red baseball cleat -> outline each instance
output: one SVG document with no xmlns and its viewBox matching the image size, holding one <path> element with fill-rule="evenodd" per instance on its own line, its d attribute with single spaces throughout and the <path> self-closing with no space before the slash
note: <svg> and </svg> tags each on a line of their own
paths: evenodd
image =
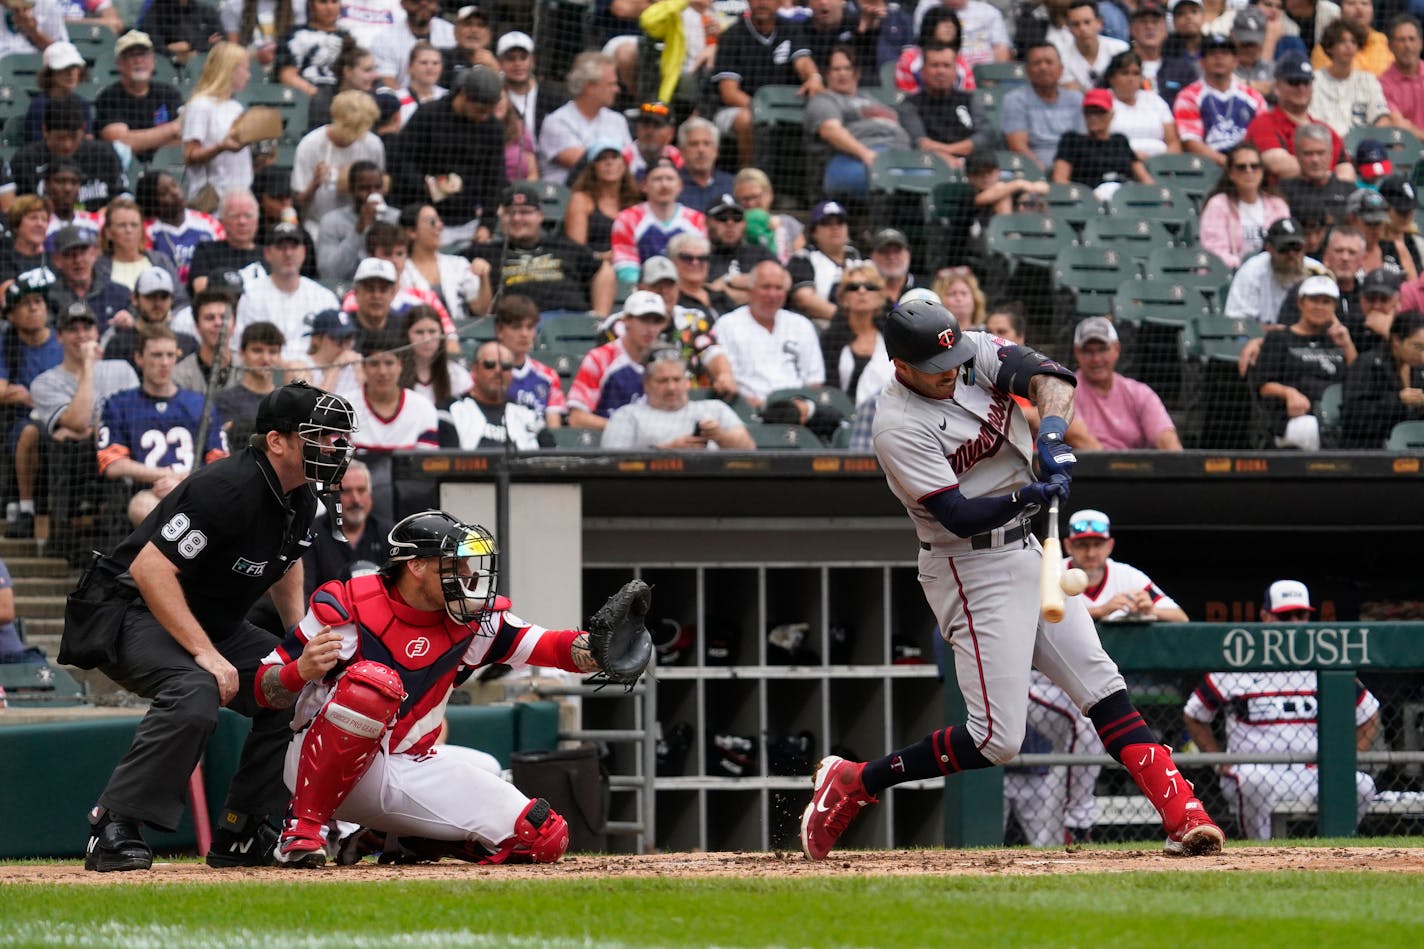
<svg viewBox="0 0 1424 949">
<path fill-rule="evenodd" d="M 852 762 L 832 754 L 821 761 L 814 777 L 812 800 L 804 811 L 801 824 L 801 840 L 803 852 L 809 860 L 824 860 L 843 833 L 865 805 L 878 802 L 867 793 L 861 781 L 864 763 Z"/>
<path fill-rule="evenodd" d="M 1217 854 L 1223 850 L 1224 834 L 1209 816 L 1200 801 L 1193 798 L 1185 804 L 1185 810 L 1179 825 L 1169 836 L 1164 846 L 1164 852 L 1170 855 L 1185 856 L 1200 856 Z"/>
<path fill-rule="evenodd" d="M 327 858 L 325 842 L 320 828 L 314 830 L 304 821 L 289 822 L 273 852 L 273 858 L 276 865 L 296 868 L 317 869 L 324 866 Z"/>
</svg>

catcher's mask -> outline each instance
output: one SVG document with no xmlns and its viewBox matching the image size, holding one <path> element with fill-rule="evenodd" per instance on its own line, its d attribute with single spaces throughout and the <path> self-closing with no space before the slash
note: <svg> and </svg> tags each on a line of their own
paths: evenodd
<svg viewBox="0 0 1424 949">
<path fill-rule="evenodd" d="M 273 431 L 297 434 L 303 444 L 303 474 L 319 494 L 339 492 L 342 479 L 354 451 L 349 437 L 358 427 L 354 408 L 344 397 L 323 391 L 303 382 L 288 383 L 266 396 L 259 407 L 255 431 L 260 434 Z"/>
<path fill-rule="evenodd" d="M 439 558 L 439 576 L 447 613 L 457 623 L 472 624 L 491 609 L 496 592 L 498 577 L 498 550 L 494 537 L 481 526 L 464 524 L 445 512 L 432 510 L 409 516 L 397 523 L 388 534 L 390 550 L 383 572 L 390 579 L 399 571 L 399 564 L 416 559 Z"/>
</svg>

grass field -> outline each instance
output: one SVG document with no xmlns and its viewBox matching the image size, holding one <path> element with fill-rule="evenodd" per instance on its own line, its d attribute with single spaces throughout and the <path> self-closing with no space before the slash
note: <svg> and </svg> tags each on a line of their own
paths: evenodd
<svg viewBox="0 0 1424 949">
<path fill-rule="evenodd" d="M 1213 870 L 1199 863 L 1189 872 L 1127 872 L 1024 876 L 862 875 L 731 878 L 652 876 L 502 879 L 488 874 L 462 879 L 403 881 L 399 872 L 358 882 L 332 880 L 336 873 L 294 873 L 289 880 L 153 883 L 138 875 L 86 885 L 0 884 L 0 946 L 500 946 L 1080 946 L 1327 947 L 1418 947 L 1424 944 L 1424 876 L 1414 873 Z"/>
</svg>

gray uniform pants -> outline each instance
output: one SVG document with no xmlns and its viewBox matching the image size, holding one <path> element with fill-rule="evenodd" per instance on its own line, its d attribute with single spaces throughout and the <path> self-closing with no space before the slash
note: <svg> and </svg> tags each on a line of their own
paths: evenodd
<svg viewBox="0 0 1424 949">
<path fill-rule="evenodd" d="M 1031 537 L 1026 545 L 1018 541 L 983 550 L 921 550 L 919 558 L 919 581 L 954 657 L 958 683 L 968 710 L 966 727 L 982 754 L 995 764 L 1007 761 L 1019 752 L 1025 732 L 1032 667 L 1038 667 L 1083 712 L 1126 685 L 1116 666 L 1103 648 L 1081 596 L 1066 597 L 1064 619 L 1057 624 L 1045 622 L 1040 615 L 1039 579 L 1043 548 Z"/>
<path fill-rule="evenodd" d="M 164 830 L 176 830 L 182 815 L 189 778 L 216 727 L 220 704 L 217 681 L 167 632 L 141 601 L 127 611 L 117 646 L 117 662 L 100 668 L 123 688 L 152 700 L 152 706 L 141 722 L 130 749 L 116 766 L 98 802 L 107 809 Z M 234 633 L 213 644 L 239 672 L 238 691 L 228 707 L 254 720 L 229 790 L 227 808 L 240 813 L 261 816 L 285 813 L 291 795 L 282 778 L 283 759 L 290 736 L 291 709 L 271 710 L 257 704 L 252 683 L 259 663 L 279 642 L 272 634 L 245 621 Z"/>
</svg>

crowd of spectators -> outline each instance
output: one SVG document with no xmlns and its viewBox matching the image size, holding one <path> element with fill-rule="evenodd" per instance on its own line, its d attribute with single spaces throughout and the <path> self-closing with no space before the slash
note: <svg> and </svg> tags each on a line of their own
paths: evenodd
<svg viewBox="0 0 1424 949">
<path fill-rule="evenodd" d="M 1421 24 L 1396 3 L 1158 0 L 963 0 L 710 3 L 706 0 L 597 0 L 584 37 L 558 36 L 517 9 L 426 1 L 155 0 L 140 9 L 38 0 L 12 9 L 0 30 L 0 78 L 23 106 L 6 126 L 0 253 L 0 419 L 5 435 L 6 537 L 33 536 L 37 489 L 72 477 L 123 486 L 123 512 L 137 519 L 195 465 L 243 439 L 253 404 L 279 379 L 305 378 L 355 401 L 376 522 L 387 523 L 390 453 L 440 447 L 533 451 L 555 446 L 561 427 L 602 431 L 605 448 L 752 449 L 762 421 L 806 425 L 830 447 L 852 446 L 888 373 L 878 319 L 907 293 L 936 296 L 970 329 L 998 328 L 1071 363 L 1079 373 L 1082 448 L 1177 450 L 1196 443 L 1175 417 L 1181 401 L 1135 377 L 1155 348 L 1110 318 L 1023 320 L 1052 305 L 1000 273 L 983 242 L 994 217 L 1016 211 L 1047 213 L 1048 182 L 1082 184 L 1106 200 L 1127 182 L 1153 183 L 1149 164 L 1160 155 L 1195 155 L 1221 172 L 1182 238 L 1216 255 L 1235 275 L 1215 303 L 1225 315 L 1258 324 L 1237 363 L 1263 447 L 1382 447 L 1394 424 L 1424 417 L 1419 319 L 1424 261 L 1409 154 L 1387 148 L 1424 130 Z M 869 192 L 877 157 L 891 148 L 932 154 L 964 179 L 971 195 L 940 234 L 922 206 L 880 202 Z M 781 142 L 754 121 L 758 89 L 794 86 L 805 123 Z M 1325 390 L 1338 382 L 1344 394 L 1338 436 L 1320 425 Z M 110 47 L 75 46 L 66 20 L 113 31 Z M 289 99 L 278 139 L 253 104 Z M 80 518 L 90 503 L 78 489 L 62 515 Z M 997 102 L 975 94 L 997 81 Z"/>
</svg>

